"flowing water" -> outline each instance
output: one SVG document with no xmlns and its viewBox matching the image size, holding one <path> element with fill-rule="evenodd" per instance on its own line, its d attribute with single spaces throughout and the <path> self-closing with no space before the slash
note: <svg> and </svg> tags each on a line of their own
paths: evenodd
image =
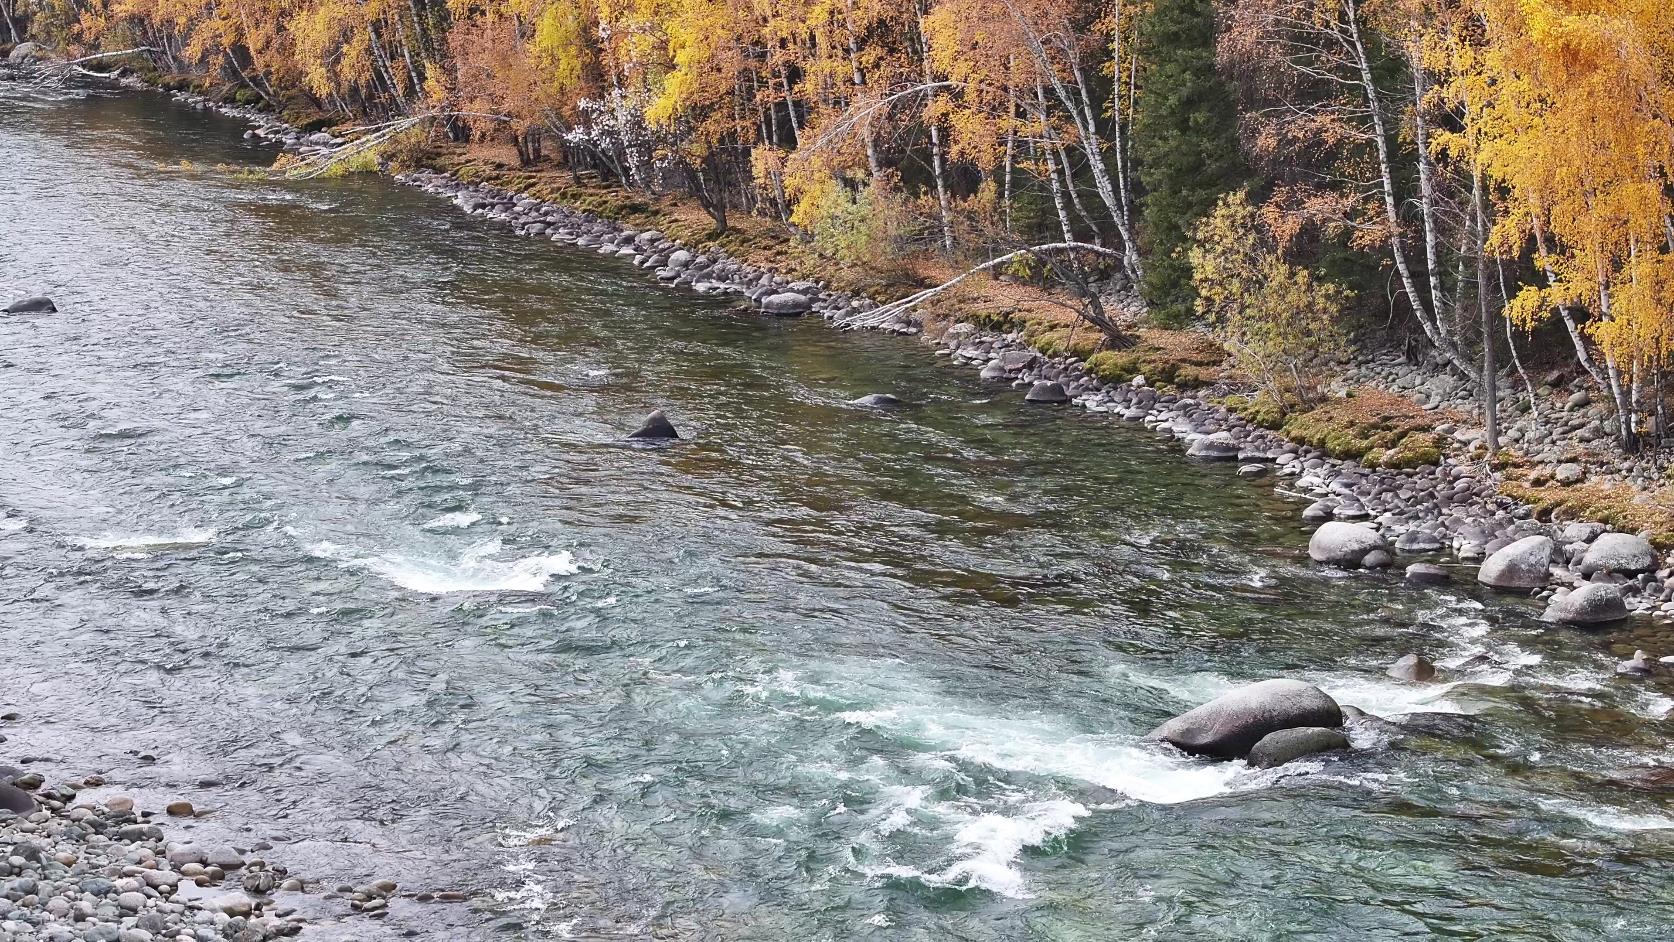
<svg viewBox="0 0 1674 942">
<path fill-rule="evenodd" d="M 763 319 L 731 304 L 655 286 L 626 264 L 511 235 L 380 177 L 289 184 L 242 172 L 273 159 L 235 124 L 144 95 L 46 99 L 0 90 L 0 298 L 51 293 L 61 314 L 0 318 L 0 707 L 21 713 L 0 752 L 70 776 L 97 770 L 148 796 L 187 797 L 284 844 L 270 854 L 330 881 L 396 873 L 409 889 L 463 888 L 472 902 L 393 915 L 424 938 L 973 939 L 1666 939 L 1674 922 L 1674 802 L 1611 779 L 1620 769 L 1669 762 L 1670 687 L 1614 678 L 1611 665 L 1653 629 L 1590 635 L 1542 628 L 1526 603 L 1403 588 L 1394 577 L 1335 577 L 1308 564 L 1294 506 L 1220 468 L 1188 464 L 1170 440 L 1077 410 L 1032 408 L 906 340 Z M 1417 713 L 1404 740 L 1269 772 L 1186 759 L 1139 740 L 1157 722 L 1240 682 L 1295 675 L 1383 716 Z M 664 450 L 623 447 L 622 437 L 651 408 L 666 408 L 692 440 Z M 1415 648 L 1454 668 L 1443 685 L 1404 685 L 1382 676 L 1386 663 Z M 866 392 L 895 392 L 911 405 L 891 414 L 846 405 Z"/>
</svg>

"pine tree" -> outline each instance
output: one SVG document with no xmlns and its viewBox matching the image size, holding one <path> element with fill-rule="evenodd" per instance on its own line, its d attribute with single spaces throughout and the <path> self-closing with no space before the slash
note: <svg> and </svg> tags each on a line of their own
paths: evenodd
<svg viewBox="0 0 1674 942">
<path fill-rule="evenodd" d="M 1139 179 L 1144 189 L 1143 232 L 1147 264 L 1142 290 L 1156 322 L 1179 324 L 1193 316 L 1192 269 L 1185 253 L 1193 228 L 1214 206 L 1220 196 L 1244 183 L 1248 175 L 1239 151 L 1237 136 L 1238 117 L 1230 90 L 1216 71 L 1216 25 L 1214 0 L 1157 0 L 1141 27 L 1142 54 L 1146 63 L 1135 120 L 1135 140 Z"/>
</svg>

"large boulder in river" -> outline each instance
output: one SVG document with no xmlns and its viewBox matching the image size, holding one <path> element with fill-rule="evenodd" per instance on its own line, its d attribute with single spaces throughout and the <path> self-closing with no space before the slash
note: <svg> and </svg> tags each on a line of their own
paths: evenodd
<svg viewBox="0 0 1674 942">
<path fill-rule="evenodd" d="M 1223 759 L 1243 758 L 1263 738 L 1276 731 L 1301 727 L 1340 727 L 1343 721 L 1339 705 L 1328 695 L 1315 686 L 1295 680 L 1275 679 L 1252 684 L 1232 691 L 1164 723 L 1147 737 L 1169 743 L 1188 753 Z"/>
<path fill-rule="evenodd" d="M 1542 616 L 1543 621 L 1581 626 L 1608 624 L 1626 619 L 1629 615 L 1620 589 L 1616 584 L 1586 583 L 1563 595 L 1553 598 Z"/>
<path fill-rule="evenodd" d="M 39 296 L 24 299 L 13 303 L 3 309 L 4 313 L 10 314 L 25 313 L 56 313 L 57 309 L 54 303 L 49 297 Z"/>
<path fill-rule="evenodd" d="M 1187 452 L 1188 456 L 1204 460 L 1223 461 L 1237 460 L 1241 447 L 1229 432 L 1217 432 L 1212 434 L 1202 436 L 1193 441 Z"/>
<path fill-rule="evenodd" d="M 1273 768 L 1302 757 L 1332 751 L 1346 750 L 1350 748 L 1349 740 L 1340 730 L 1322 727 L 1301 727 L 1276 731 L 1262 738 L 1250 751 L 1247 758 L 1248 764 L 1254 768 Z"/>
<path fill-rule="evenodd" d="M 678 440 L 681 436 L 662 410 L 656 410 L 647 417 L 639 428 L 628 436 L 629 439 L 642 440 Z"/>
<path fill-rule="evenodd" d="M 1369 553 L 1386 549 L 1386 544 L 1380 533 L 1370 527 L 1354 523 L 1331 521 L 1321 525 L 1311 537 L 1308 549 L 1310 557 L 1316 562 L 1346 568 L 1360 567 Z"/>
<path fill-rule="evenodd" d="M 1478 582 L 1488 587 L 1512 590 L 1541 588 L 1550 580 L 1550 566 L 1553 543 L 1548 537 L 1536 535 L 1520 539 L 1500 549 L 1487 558 L 1479 569 Z"/>
<path fill-rule="evenodd" d="M 798 316 L 808 313 L 812 307 L 812 302 L 807 296 L 799 293 L 786 291 L 770 295 L 761 301 L 761 308 L 766 313 L 778 316 Z"/>
<path fill-rule="evenodd" d="M 1624 575 L 1635 575 L 1657 569 L 1658 560 L 1655 551 L 1648 541 L 1636 535 L 1624 533 L 1603 533 L 1589 546 L 1581 561 L 1581 572 L 1585 577 L 1600 572 L 1607 572 Z"/>
<path fill-rule="evenodd" d="M 18 815 L 28 815 L 37 810 L 36 802 L 28 793 L 9 782 L 0 782 L 0 808 Z"/>
</svg>

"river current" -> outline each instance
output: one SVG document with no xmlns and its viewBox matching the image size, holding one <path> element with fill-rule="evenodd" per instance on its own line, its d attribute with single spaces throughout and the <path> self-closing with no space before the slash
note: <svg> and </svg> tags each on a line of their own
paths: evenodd
<svg viewBox="0 0 1674 942">
<path fill-rule="evenodd" d="M 185 798 L 277 845 L 270 856 L 329 884 L 392 874 L 409 890 L 459 888 L 469 904 L 398 910 L 378 931 L 431 939 L 576 938 L 763 940 L 1667 939 L 1674 924 L 1674 800 L 1620 782 L 1621 770 L 1670 763 L 1670 686 L 1612 676 L 1645 627 L 1595 635 L 1542 627 L 1529 604 L 1313 567 L 1294 505 L 1220 467 L 1189 464 L 1171 440 L 1080 410 L 1033 407 L 900 337 L 844 334 L 655 285 L 627 263 L 516 236 L 379 176 L 293 184 L 254 174 L 275 156 L 234 123 L 146 95 L 36 96 L 0 88 L 0 299 L 51 294 L 61 313 L 0 319 L 0 707 L 15 712 L 0 759 L 28 758 L 51 777 L 101 772 L 131 794 Z M 1139 738 L 1160 721 L 1240 683 L 1276 676 L 1306 678 L 1361 709 L 1408 719 L 1401 739 L 1268 772 L 1189 759 Z M 667 449 L 625 448 L 622 438 L 653 408 L 665 408 L 691 440 Z M 1447 667 L 1442 684 L 1403 685 L 1382 669 L 1414 649 Z M 907 400 L 892 413 L 847 404 L 877 391 Z"/>
</svg>

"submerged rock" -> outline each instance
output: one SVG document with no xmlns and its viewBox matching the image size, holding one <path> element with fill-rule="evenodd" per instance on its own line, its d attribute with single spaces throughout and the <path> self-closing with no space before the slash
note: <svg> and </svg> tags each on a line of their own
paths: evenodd
<svg viewBox="0 0 1674 942">
<path fill-rule="evenodd" d="M 1275 679 L 1249 685 L 1230 692 L 1164 723 L 1151 733 L 1147 738 L 1166 742 L 1188 753 L 1222 759 L 1244 758 L 1262 738 L 1280 730 L 1302 727 L 1339 727 L 1342 722 L 1341 710 L 1333 699 L 1315 686 L 1295 680 Z"/>
<path fill-rule="evenodd" d="M 1360 567 L 1370 553 L 1387 549 L 1382 535 L 1370 527 L 1358 524 L 1331 520 L 1321 525 L 1310 538 L 1308 550 L 1310 557 L 1316 562 L 1346 568 Z"/>
<path fill-rule="evenodd" d="M 1408 566 L 1405 572 L 1405 578 L 1408 582 L 1420 585 L 1436 585 L 1451 582 L 1451 576 L 1447 570 L 1439 565 L 1431 563 L 1415 563 Z"/>
<path fill-rule="evenodd" d="M 644 440 L 678 440 L 681 436 L 662 410 L 656 410 L 646 417 L 639 428 L 628 436 L 629 439 Z"/>
<path fill-rule="evenodd" d="M 1604 533 L 1596 537 L 1581 560 L 1581 572 L 1585 577 L 1600 572 L 1607 572 L 1625 575 L 1635 575 L 1657 569 L 1658 560 L 1654 549 L 1648 541 L 1636 535 L 1623 533 Z"/>
<path fill-rule="evenodd" d="M 901 406 L 903 402 L 898 397 L 888 394 L 869 394 L 849 401 L 851 405 L 855 405 L 876 408 L 891 408 Z"/>
<path fill-rule="evenodd" d="M 54 303 L 50 298 L 43 296 L 37 296 L 15 302 L 3 309 L 4 313 L 10 314 L 25 313 L 56 313 L 57 309 Z"/>
<path fill-rule="evenodd" d="M 1433 680 L 1437 672 L 1433 662 L 1414 652 L 1401 657 L 1386 670 L 1386 675 L 1400 680 L 1422 682 Z"/>
<path fill-rule="evenodd" d="M 1025 401 L 1033 403 L 1048 404 L 1061 404 L 1069 402 L 1070 398 L 1060 383 L 1053 381 L 1042 380 L 1035 382 L 1025 396 Z"/>
<path fill-rule="evenodd" d="M 1659 662 L 1651 659 L 1645 650 L 1636 650 L 1633 657 L 1618 664 L 1617 669 L 1618 674 L 1634 676 L 1650 676 L 1658 672 L 1660 668 Z"/>
<path fill-rule="evenodd" d="M 1629 616 L 1620 588 L 1614 584 L 1586 583 L 1563 595 L 1554 597 L 1541 617 L 1544 621 L 1575 625 L 1593 625 L 1606 624 L 1622 620 Z"/>
<path fill-rule="evenodd" d="M 1276 731 L 1264 737 L 1252 747 L 1247 758 L 1249 765 L 1254 768 L 1273 768 L 1306 756 L 1332 751 L 1347 750 L 1351 746 L 1346 736 L 1340 730 L 1323 727 L 1299 727 Z"/>
<path fill-rule="evenodd" d="M 1478 582 L 1489 587 L 1504 589 L 1533 589 L 1545 586 L 1549 580 L 1553 543 L 1548 537 L 1536 535 L 1518 540 L 1496 551 L 1483 562 L 1478 574 Z"/>
</svg>

